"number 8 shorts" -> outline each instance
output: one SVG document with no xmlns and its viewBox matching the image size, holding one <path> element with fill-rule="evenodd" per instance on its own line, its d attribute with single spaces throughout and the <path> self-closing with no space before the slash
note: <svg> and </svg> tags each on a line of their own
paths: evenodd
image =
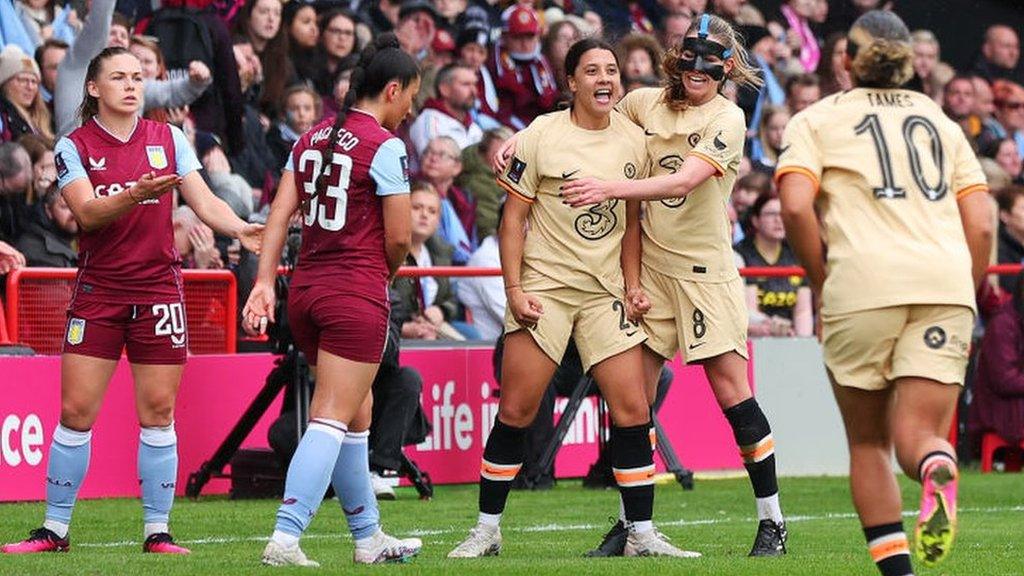
<svg viewBox="0 0 1024 576">
<path fill-rule="evenodd" d="M 78 354 L 102 359 L 117 360 L 121 357 L 122 350 L 126 350 L 128 361 L 134 364 L 180 365 L 186 362 L 188 345 L 187 326 L 183 302 L 179 298 L 152 304 L 121 304 L 79 294 L 74 299 L 67 313 L 68 319 L 61 353 Z"/>
<path fill-rule="evenodd" d="M 730 281 L 718 283 L 693 282 L 664 275 L 644 265 L 641 276 L 641 284 L 651 303 L 651 309 L 643 318 L 642 324 L 649 336 L 646 346 L 665 359 L 672 359 L 679 350 L 686 363 L 694 363 L 734 351 L 744 358 L 748 358 L 747 335 L 749 319 L 745 301 L 743 280 L 738 277 Z"/>
<path fill-rule="evenodd" d="M 569 287 L 557 287 L 527 292 L 539 299 L 544 310 L 536 326 L 527 330 L 544 353 L 557 364 L 561 363 L 570 338 L 574 339 L 580 354 L 583 369 L 586 374 L 595 364 L 643 343 L 647 337 L 642 328 L 626 319 L 625 309 L 621 300 L 607 293 L 592 293 Z M 514 319 L 510 310 L 506 307 L 505 330 L 508 334 L 523 329 Z"/>
</svg>

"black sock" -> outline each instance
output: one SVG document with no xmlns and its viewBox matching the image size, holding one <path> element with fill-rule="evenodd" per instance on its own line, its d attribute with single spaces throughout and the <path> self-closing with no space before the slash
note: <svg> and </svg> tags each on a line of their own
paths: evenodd
<svg viewBox="0 0 1024 576">
<path fill-rule="evenodd" d="M 518 428 L 506 425 L 496 417 L 494 426 L 487 441 L 482 459 L 479 498 L 479 510 L 487 514 L 501 514 L 505 507 L 512 481 L 518 473 L 524 461 L 526 428 Z"/>
<path fill-rule="evenodd" d="M 761 499 L 778 493 L 774 448 L 774 442 L 768 420 L 753 397 L 724 410 L 724 414 L 731 425 L 735 439 L 738 445 L 756 497 Z"/>
<path fill-rule="evenodd" d="M 612 426 L 610 444 L 613 472 L 619 486 L 626 519 L 631 522 L 648 521 L 652 519 L 653 513 L 654 485 L 654 464 L 650 441 L 651 423 L 624 428 Z"/>
<path fill-rule="evenodd" d="M 912 576 L 913 572 L 910 559 L 909 544 L 901 522 L 863 528 L 871 556 L 883 576 Z"/>
</svg>

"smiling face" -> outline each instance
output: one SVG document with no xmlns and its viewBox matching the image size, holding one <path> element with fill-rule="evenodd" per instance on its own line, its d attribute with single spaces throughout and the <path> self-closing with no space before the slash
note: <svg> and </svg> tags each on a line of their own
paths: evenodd
<svg viewBox="0 0 1024 576">
<path fill-rule="evenodd" d="M 574 96 L 574 106 L 578 106 L 592 115 L 609 115 L 622 92 L 621 77 L 614 53 L 604 48 L 593 48 L 583 53 L 575 70 L 569 77 L 569 87 Z"/>
<path fill-rule="evenodd" d="M 695 69 L 681 71 L 683 85 L 687 96 L 691 103 L 702 104 L 710 100 L 717 94 L 721 81 L 716 81 L 707 73 Z M 723 58 L 712 54 L 706 54 L 700 56 L 707 65 L 722 66 L 726 77 L 735 65 L 731 58 Z M 698 54 L 692 50 L 684 48 L 680 53 L 681 60 L 694 61 L 698 58 Z M 708 39 L 723 45 L 727 45 L 724 39 L 708 35 Z M 686 37 L 697 39 L 699 34 L 695 31 Z"/>
<path fill-rule="evenodd" d="M 12 102 L 23 108 L 30 108 L 35 100 L 39 92 L 39 78 L 33 73 L 23 72 L 19 72 L 6 81 L 3 86 L 3 93 L 6 98 Z"/>
</svg>

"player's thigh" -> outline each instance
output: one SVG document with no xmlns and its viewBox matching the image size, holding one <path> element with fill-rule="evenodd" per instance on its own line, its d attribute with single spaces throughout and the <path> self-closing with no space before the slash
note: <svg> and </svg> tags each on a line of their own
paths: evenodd
<svg viewBox="0 0 1024 576">
<path fill-rule="evenodd" d="M 503 423 L 516 427 L 527 427 L 533 422 L 542 398 L 553 376 L 558 365 L 535 339 L 535 330 L 521 329 L 506 335 L 505 339 L 499 402 L 499 416 Z"/>
<path fill-rule="evenodd" d="M 623 427 L 642 425 L 650 422 L 650 410 L 643 380 L 641 376 L 643 372 L 643 353 L 639 345 L 633 347 L 601 361 L 593 366 L 591 374 L 597 382 L 603 397 L 608 404 L 612 420 L 616 426 Z"/>
<path fill-rule="evenodd" d="M 125 348 L 128 359 L 132 364 L 165 365 L 182 365 L 186 362 L 188 345 L 188 336 L 184 302 L 180 299 L 170 299 L 156 303 L 132 305 Z"/>
<path fill-rule="evenodd" d="M 925 436 L 946 437 L 950 428 L 961 389 L 959 385 L 943 383 L 932 379 L 913 377 L 903 377 L 895 380 L 895 402 L 893 414 L 893 428 L 897 439 Z"/>
<path fill-rule="evenodd" d="M 974 313 L 969 307 L 950 305 L 913 305 L 909 307 L 909 318 L 895 345 L 889 379 L 893 381 L 903 378 L 920 378 L 953 385 L 958 391 L 963 383 L 968 362 L 969 347 L 974 325 Z"/>
<path fill-rule="evenodd" d="M 644 345 L 652 351 L 654 355 L 670 361 L 679 352 L 679 331 L 676 319 L 678 315 L 678 302 L 674 279 L 661 274 L 645 266 L 641 273 L 641 284 L 651 304 L 651 309 L 641 318 L 641 325 L 648 337 Z M 648 383 L 653 377 L 656 384 L 656 374 L 652 376 L 648 374 Z"/>
<path fill-rule="evenodd" d="M 746 306 L 742 280 L 737 278 L 731 281 L 720 283 L 708 283 L 677 280 L 678 302 L 677 326 L 683 356 L 687 364 L 700 362 L 732 351 L 744 358 L 748 357 L 747 344 L 748 312 Z"/>
<path fill-rule="evenodd" d="M 890 385 L 889 376 L 896 344 L 909 320 L 909 306 L 893 306 L 882 308 L 822 316 L 822 337 L 824 362 L 834 382 L 840 386 L 872 391 L 885 389 Z"/>
<path fill-rule="evenodd" d="M 358 362 L 339 356 L 321 348 L 318 352 L 318 361 L 316 365 L 316 386 L 310 408 L 310 417 L 315 418 L 325 418 L 339 421 L 347 424 L 353 421 L 363 410 L 373 381 L 379 367 L 377 363 Z"/>
<path fill-rule="evenodd" d="M 117 366 L 118 361 L 64 352 L 61 356 L 61 415 L 60 420 L 63 425 L 72 429 L 82 431 L 91 429 L 102 405 L 103 399 L 111 378 Z"/>
<path fill-rule="evenodd" d="M 132 363 L 131 368 L 134 382 L 136 405 L 140 425 L 144 427 L 160 427 L 170 425 L 173 419 L 176 397 L 184 368 L 184 364 L 138 364 Z"/>
</svg>

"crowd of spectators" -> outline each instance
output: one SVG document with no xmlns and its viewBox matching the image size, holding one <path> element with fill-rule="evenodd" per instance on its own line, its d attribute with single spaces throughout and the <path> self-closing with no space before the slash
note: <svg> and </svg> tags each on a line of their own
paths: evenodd
<svg viewBox="0 0 1024 576">
<path fill-rule="evenodd" d="M 77 227 L 55 187 L 54 141 L 74 128 L 86 64 L 107 44 L 128 47 L 144 64 L 146 117 L 180 125 L 195 146 L 211 189 L 245 219 L 263 218 L 291 146 L 302 133 L 338 109 L 361 47 L 379 32 L 395 31 L 403 48 L 420 62 L 424 77 L 414 112 L 399 132 L 410 152 L 416 244 L 409 265 L 499 266 L 495 233 L 504 192 L 496 185 L 488 158 L 508 137 L 538 115 L 566 105 L 569 95 L 563 71 L 564 54 L 578 39 L 599 34 L 617 45 L 626 90 L 660 84 L 665 49 L 679 42 L 696 14 L 709 10 L 738 25 L 766 84 L 757 90 L 727 86 L 724 93 L 744 110 L 749 126 L 747 152 L 728 209 L 733 218 L 738 264 L 769 267 L 795 264 L 784 237 L 771 176 L 779 156 L 782 134 L 790 117 L 820 99 L 851 87 L 842 65 L 847 27 L 859 14 L 882 4 L 879 0 L 785 0 L 782 4 L 741 0 L 302 0 L 123 0 L 0 0 L 4 20 L 0 57 L 0 274 L 12 266 L 75 266 Z M 1016 30 L 996 23 L 987 29 L 974 64 L 958 71 L 944 62 L 939 38 L 927 29 L 913 32 L 914 78 L 908 87 L 929 94 L 963 128 L 983 162 L 993 190 L 993 216 L 1001 221 L 997 261 L 1019 263 L 1024 257 L 1024 172 L 1024 73 Z M 400 325 L 403 338 L 497 338 L 505 305 L 499 278 L 429 278 L 402 280 L 394 286 L 409 312 Z M 749 277 L 750 335 L 809 336 L 813 326 L 809 290 L 799 277 Z M 187 267 L 236 270 L 243 290 L 255 264 L 236 244 L 219 238 L 183 204 L 174 213 L 175 243 Z M 993 282 L 1007 299 L 1015 278 Z"/>
</svg>

